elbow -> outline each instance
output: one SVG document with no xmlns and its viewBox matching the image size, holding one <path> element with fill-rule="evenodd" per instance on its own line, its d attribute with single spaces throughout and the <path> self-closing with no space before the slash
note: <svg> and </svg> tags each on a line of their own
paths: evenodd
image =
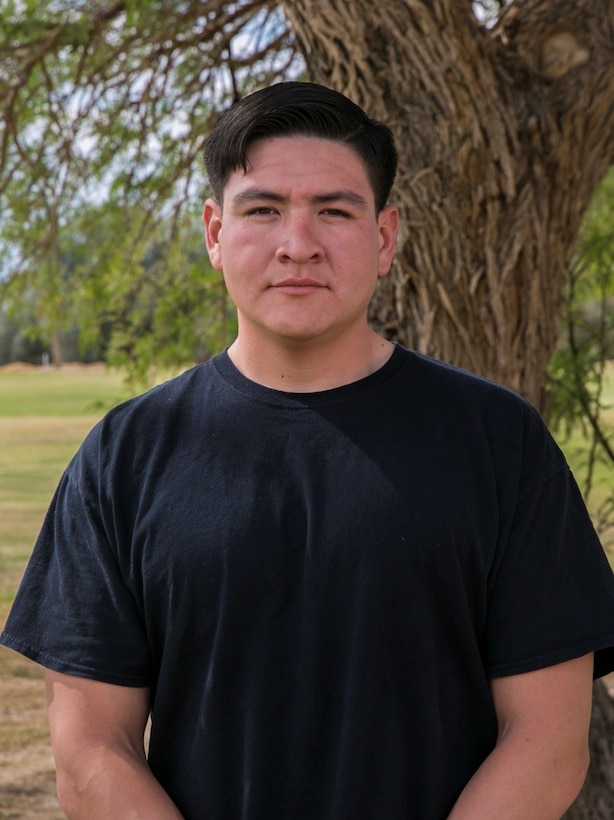
<svg viewBox="0 0 614 820">
<path fill-rule="evenodd" d="M 571 805 L 581 791 L 587 776 L 590 764 L 590 754 L 587 742 L 578 751 L 574 758 L 570 763 L 568 769 L 568 779 L 570 790 L 568 805 Z"/>
<path fill-rule="evenodd" d="M 65 770 L 56 766 L 56 793 L 60 806 L 68 818 L 75 818 L 79 816 L 79 791 L 76 783 L 73 777 Z"/>
<path fill-rule="evenodd" d="M 578 792 L 580 791 L 584 784 L 590 765 L 590 753 L 588 745 L 587 743 L 583 748 L 580 756 L 579 767 L 579 785 Z"/>
<path fill-rule="evenodd" d="M 56 792 L 59 804 L 69 820 L 78 820 L 82 818 L 89 818 L 93 815 L 88 810 L 92 797 L 96 795 L 96 786 L 103 774 L 102 760 L 83 753 L 78 756 L 60 757 L 56 756 Z"/>
<path fill-rule="evenodd" d="M 553 792 L 558 794 L 560 802 L 556 807 L 557 812 L 556 817 L 560 816 L 568 809 L 578 796 L 585 782 L 590 763 L 588 744 L 584 744 L 576 750 L 557 766 L 557 776 L 558 788 Z"/>
</svg>

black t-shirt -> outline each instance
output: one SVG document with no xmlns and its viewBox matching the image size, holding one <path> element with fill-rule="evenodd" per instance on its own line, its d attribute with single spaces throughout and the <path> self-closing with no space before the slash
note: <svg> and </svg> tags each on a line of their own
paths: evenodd
<svg viewBox="0 0 614 820">
<path fill-rule="evenodd" d="M 340 820 L 441 820 L 496 741 L 497 728 L 488 679 L 549 666 L 595 650 L 597 676 L 614 668 L 614 582 L 566 462 L 533 409 L 508 390 L 397 347 L 385 367 L 355 384 L 317 393 L 288 395 L 245 380 L 225 354 L 114 410 L 93 430 L 61 480 L 1 641 L 52 669 L 122 685 L 152 687 L 151 769 L 188 820 Z"/>
</svg>

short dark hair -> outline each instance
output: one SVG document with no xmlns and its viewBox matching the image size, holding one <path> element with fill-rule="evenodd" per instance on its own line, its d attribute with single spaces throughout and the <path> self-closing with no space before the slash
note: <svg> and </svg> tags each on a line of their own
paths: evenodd
<svg viewBox="0 0 614 820">
<path fill-rule="evenodd" d="M 222 204 L 224 187 L 231 173 L 238 168 L 247 169 L 247 150 L 250 144 L 260 138 L 286 136 L 307 136 L 328 139 L 342 143 L 353 149 L 364 163 L 374 195 L 376 209 L 379 214 L 387 203 L 397 169 L 397 153 L 392 133 L 387 126 L 369 117 L 359 106 L 343 95 L 325 86 L 303 82 L 283 82 L 252 93 L 233 105 L 222 115 L 209 136 L 205 151 L 205 160 L 210 185 L 215 198 Z"/>
</svg>

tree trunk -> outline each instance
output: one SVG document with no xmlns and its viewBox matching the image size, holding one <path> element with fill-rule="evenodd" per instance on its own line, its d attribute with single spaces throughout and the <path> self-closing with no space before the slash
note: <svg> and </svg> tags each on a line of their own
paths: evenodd
<svg viewBox="0 0 614 820">
<path fill-rule="evenodd" d="M 564 816 L 565 820 L 611 820 L 614 816 L 614 701 L 606 688 L 601 682 L 596 682 L 594 690 L 590 744 L 592 762 L 586 784 L 576 801 Z"/>
<path fill-rule="evenodd" d="M 55 368 L 61 368 L 63 361 L 61 346 L 57 330 L 53 330 L 51 333 L 50 343 L 51 351 L 51 359 L 52 363 Z"/>
<path fill-rule="evenodd" d="M 545 370 L 557 341 L 561 300 L 567 262 L 583 213 L 614 155 L 614 74 L 611 57 L 614 40 L 614 4 L 609 0 L 530 0 L 512 3 L 494 30 L 483 27 L 473 16 L 470 3 L 459 0 L 390 0 L 376 4 L 369 0 L 289 0 L 283 4 L 313 79 L 339 88 L 393 128 L 400 152 L 400 168 L 394 197 L 401 210 L 405 229 L 399 240 L 397 263 L 391 276 L 384 280 L 373 304 L 371 319 L 381 332 L 419 350 L 505 383 L 531 400 L 540 409 L 547 407 Z"/>
<path fill-rule="evenodd" d="M 603 0 L 513 0 L 491 30 L 474 19 L 469 0 L 281 0 L 312 78 L 345 92 L 372 115 L 392 126 L 401 156 L 394 198 L 404 221 L 395 266 L 381 284 L 371 309 L 371 321 L 380 332 L 413 348 L 502 382 L 525 396 L 543 413 L 547 408 L 546 368 L 556 345 L 567 264 L 581 220 L 596 186 L 614 159 L 614 2 Z M 593 761 L 586 788 L 567 817 L 609 820 L 613 817 L 612 703 L 603 684 L 596 683 L 592 746 Z"/>
</svg>

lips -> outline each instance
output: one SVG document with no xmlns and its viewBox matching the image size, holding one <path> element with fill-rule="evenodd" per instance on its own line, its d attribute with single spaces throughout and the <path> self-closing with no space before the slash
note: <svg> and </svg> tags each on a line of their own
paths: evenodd
<svg viewBox="0 0 614 820">
<path fill-rule="evenodd" d="M 327 287 L 322 283 L 314 279 L 303 277 L 290 277 L 274 285 L 275 288 L 280 289 L 310 289 Z"/>
</svg>

